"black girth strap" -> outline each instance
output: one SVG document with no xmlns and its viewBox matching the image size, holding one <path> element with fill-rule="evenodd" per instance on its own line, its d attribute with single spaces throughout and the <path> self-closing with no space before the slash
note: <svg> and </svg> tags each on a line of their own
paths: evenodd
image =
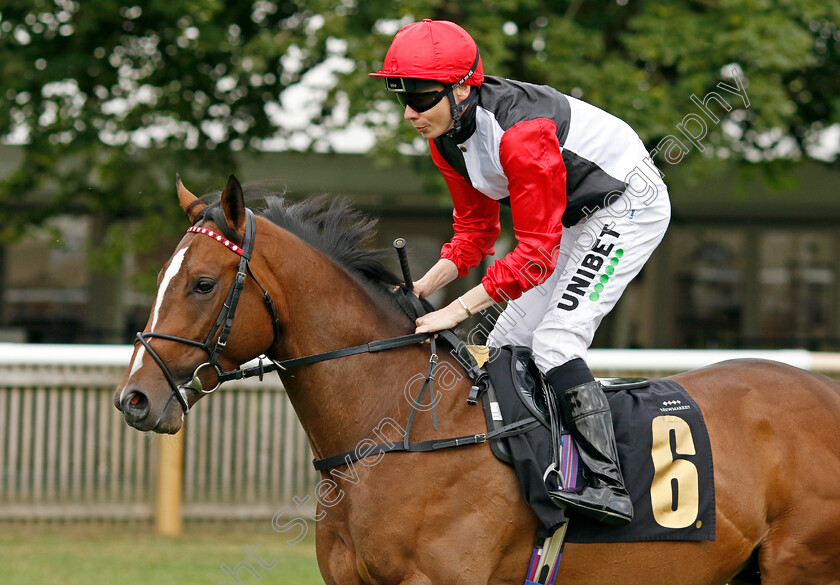
<svg viewBox="0 0 840 585">
<path fill-rule="evenodd" d="M 481 433 L 445 439 L 423 441 L 419 442 L 391 442 L 381 443 L 360 453 L 358 450 L 353 450 L 329 457 L 312 461 L 316 471 L 324 471 L 342 465 L 348 465 L 361 459 L 380 454 L 395 452 L 430 452 L 448 448 L 465 447 L 484 443 L 488 440 L 504 438 L 528 432 L 541 424 L 536 418 L 531 417 L 510 424 L 488 433 Z"/>
</svg>

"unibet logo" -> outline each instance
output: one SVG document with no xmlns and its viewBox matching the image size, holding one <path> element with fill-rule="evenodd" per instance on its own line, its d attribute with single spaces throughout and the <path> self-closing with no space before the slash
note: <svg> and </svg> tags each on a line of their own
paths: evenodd
<svg viewBox="0 0 840 585">
<path fill-rule="evenodd" d="M 584 297 L 592 283 L 597 277 L 599 281 L 594 285 L 594 292 L 589 294 L 589 298 L 594 301 L 598 300 L 609 280 L 610 276 L 614 274 L 620 259 L 623 255 L 623 250 L 617 249 L 613 253 L 614 243 L 607 244 L 602 241 L 607 237 L 618 238 L 621 234 L 605 226 L 588 254 L 584 258 L 566 288 L 557 307 L 567 311 L 572 311 L 579 306 L 580 298 Z M 600 275 L 602 268 L 604 273 Z"/>
</svg>

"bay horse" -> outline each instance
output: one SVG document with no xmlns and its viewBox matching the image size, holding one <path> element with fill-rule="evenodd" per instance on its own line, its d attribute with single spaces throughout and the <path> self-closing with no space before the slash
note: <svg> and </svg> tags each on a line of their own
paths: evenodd
<svg viewBox="0 0 840 585">
<path fill-rule="evenodd" d="M 256 217 L 247 210 L 242 187 L 232 175 L 218 200 L 208 205 L 176 181 L 180 203 L 194 225 L 161 271 L 155 304 L 113 401 L 128 423 L 140 430 L 171 434 L 181 429 L 184 413 L 216 385 L 220 371 L 230 371 L 261 354 L 277 362 L 414 333 L 414 325 L 388 293 L 398 280 L 365 247 L 373 226 L 344 204 L 290 203 L 268 196 Z M 756 563 L 763 585 L 840 584 L 840 385 L 826 377 L 767 360 L 734 360 L 672 377 L 695 399 L 704 414 L 714 455 L 717 533 L 715 541 L 600 544 L 566 544 L 558 584 L 699 585 L 757 582 Z M 451 585 L 498 585 L 524 582 L 538 521 L 520 494 L 512 469 L 496 460 L 487 444 L 428 453 L 391 453 L 379 456 L 375 465 L 355 465 L 355 476 L 321 473 L 336 484 L 332 494 L 322 494 L 316 536 L 317 561 L 326 584 Z M 427 371 L 430 355 L 429 343 L 414 343 L 392 349 L 311 363 L 279 373 L 316 458 L 332 456 L 369 441 L 385 419 L 405 424 L 412 407 L 403 392 L 412 377 Z M 437 406 L 438 431 L 429 413 L 416 417 L 412 439 L 450 437 L 486 429 L 481 409 L 466 404 L 470 383 L 464 376 L 441 396 Z M 441 351 L 440 361 L 455 371 L 461 367 L 451 355 Z"/>
</svg>

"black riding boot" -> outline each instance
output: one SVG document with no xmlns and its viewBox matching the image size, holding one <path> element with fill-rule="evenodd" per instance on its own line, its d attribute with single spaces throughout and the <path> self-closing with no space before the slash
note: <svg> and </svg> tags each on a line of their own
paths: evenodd
<svg viewBox="0 0 840 585">
<path fill-rule="evenodd" d="M 570 429 L 582 461 L 589 472 L 589 484 L 579 493 L 558 491 L 551 494 L 554 499 L 604 523 L 614 525 L 625 524 L 631 521 L 633 516 L 632 502 L 626 489 L 619 465 L 610 410 L 605 394 L 582 359 L 575 359 L 548 372 L 546 376 L 548 382 L 558 400 L 563 417 Z"/>
</svg>

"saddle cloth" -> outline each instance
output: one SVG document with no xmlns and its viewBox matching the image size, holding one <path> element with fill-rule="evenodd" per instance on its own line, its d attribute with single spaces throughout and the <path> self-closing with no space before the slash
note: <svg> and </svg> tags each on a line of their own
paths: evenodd
<svg viewBox="0 0 840 585">
<path fill-rule="evenodd" d="M 672 380 L 659 379 L 629 383 L 601 380 L 611 408 L 622 471 L 634 505 L 634 520 L 625 526 L 608 526 L 567 509 L 570 520 L 566 541 L 578 543 L 672 540 L 699 541 L 716 539 L 713 464 L 710 444 L 702 413 L 694 401 L 681 386 Z M 534 415 L 542 424 L 522 435 L 489 441 L 495 455 L 515 469 L 522 493 L 542 523 L 538 535 L 550 535 L 565 519 L 564 511 L 553 503 L 544 479 L 546 468 L 552 465 L 552 438 L 543 393 L 547 387 L 533 363 L 529 348 L 507 346 L 492 349 L 482 355 L 491 358 L 483 365 L 492 383 L 482 397 L 488 431 Z M 566 430 L 564 434 L 560 475 L 563 488 L 577 491 L 585 484 L 585 470 L 577 463 L 578 455 Z"/>
</svg>

